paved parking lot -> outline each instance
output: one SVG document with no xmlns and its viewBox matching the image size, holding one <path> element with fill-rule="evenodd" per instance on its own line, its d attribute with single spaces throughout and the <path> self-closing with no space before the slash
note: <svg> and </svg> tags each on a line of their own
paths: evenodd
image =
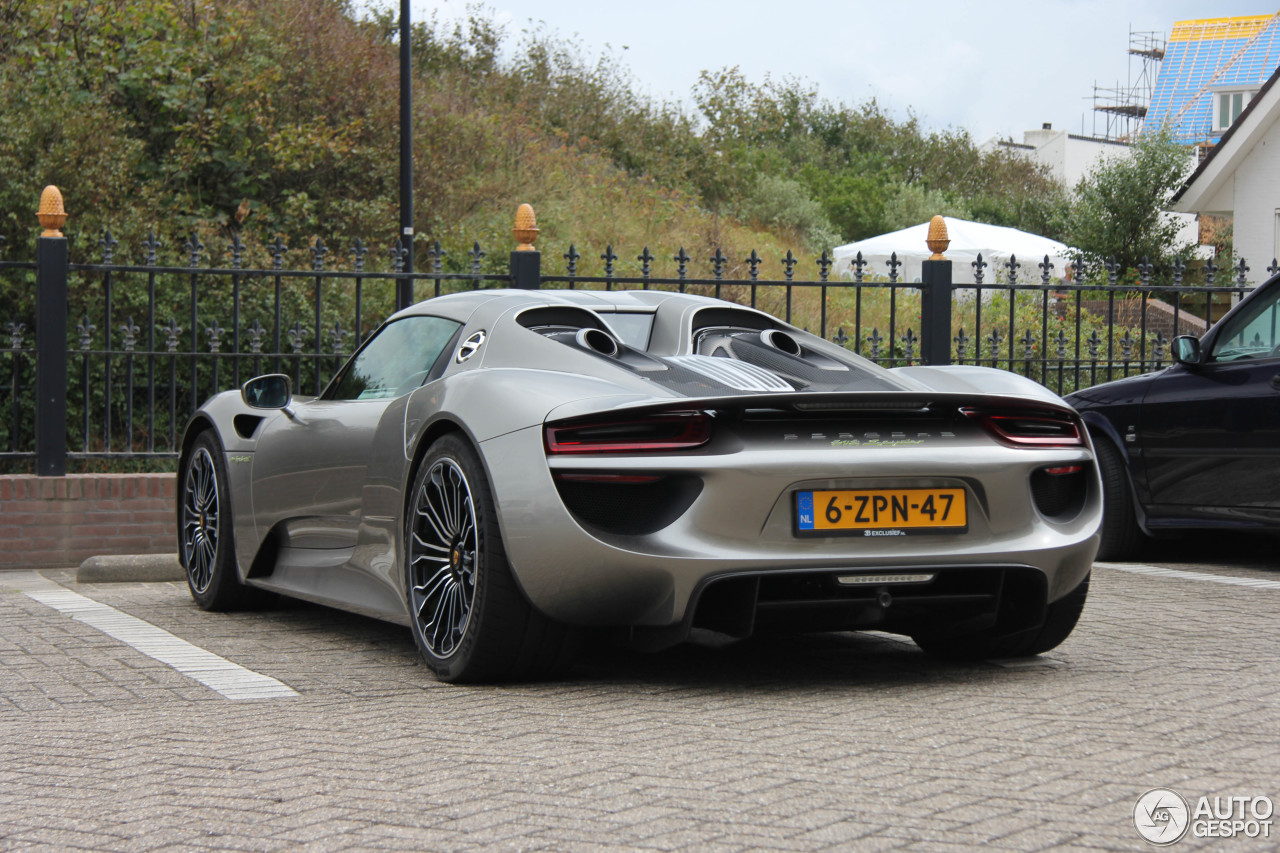
<svg viewBox="0 0 1280 853">
<path fill-rule="evenodd" d="M 927 659 L 909 642 L 878 635 L 831 635 L 721 647 L 688 646 L 651 656 L 597 650 L 562 682 L 516 687 L 449 687 L 434 682 L 404 629 L 306 604 L 232 616 L 200 613 L 181 584 L 76 584 L 71 572 L 0 573 L 0 849 L 116 850 L 751 850 L 933 850 L 1148 849 L 1132 823 L 1135 801 L 1152 787 L 1173 787 L 1194 806 L 1199 796 L 1280 796 L 1280 570 L 1270 541 L 1165 545 L 1145 565 L 1184 573 L 1167 576 L 1129 565 L 1097 568 L 1082 624 L 1068 642 L 1045 657 L 1008 664 L 944 665 Z M 276 683 L 264 698 L 228 698 L 212 675 L 216 658 L 237 665 L 229 677 Z M 1188 839 L 1174 849 L 1274 849 L 1276 839 Z M 155 634 L 179 642 L 157 660 L 119 638 Z"/>
</svg>

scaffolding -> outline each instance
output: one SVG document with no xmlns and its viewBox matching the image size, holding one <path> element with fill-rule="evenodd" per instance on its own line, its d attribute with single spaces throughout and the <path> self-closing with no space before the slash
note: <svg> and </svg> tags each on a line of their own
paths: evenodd
<svg viewBox="0 0 1280 853">
<path fill-rule="evenodd" d="M 1154 31 L 1129 31 L 1129 39 L 1127 80 L 1122 84 L 1118 81 L 1113 87 L 1104 87 L 1095 83 L 1093 89 L 1093 137 L 1122 142 L 1131 142 L 1141 127 L 1151 102 L 1160 62 L 1164 59 L 1167 44 L 1162 33 Z"/>
</svg>

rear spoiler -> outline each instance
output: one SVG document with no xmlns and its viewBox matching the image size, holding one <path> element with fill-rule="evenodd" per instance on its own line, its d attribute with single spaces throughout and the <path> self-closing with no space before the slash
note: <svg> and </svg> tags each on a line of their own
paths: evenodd
<svg viewBox="0 0 1280 853">
<path fill-rule="evenodd" d="M 786 392 L 670 399 L 638 398 L 633 395 L 584 399 L 561 405 L 549 412 L 546 421 L 551 422 L 603 414 L 656 412 L 661 411 L 740 411 L 757 410 L 792 411 L 801 415 L 881 412 L 887 415 L 921 413 L 931 410 L 957 410 L 963 407 L 976 407 L 995 410 L 1026 411 L 1032 410 L 1058 412 L 1078 417 L 1070 406 L 1037 398 L 1014 395 L 937 392 L 922 391 L 883 393 L 848 392 Z"/>
</svg>

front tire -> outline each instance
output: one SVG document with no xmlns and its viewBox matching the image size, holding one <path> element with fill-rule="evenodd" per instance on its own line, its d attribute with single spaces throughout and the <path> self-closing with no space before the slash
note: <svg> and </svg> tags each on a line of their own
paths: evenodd
<svg viewBox="0 0 1280 853">
<path fill-rule="evenodd" d="M 408 501 L 404 533 L 406 592 L 414 639 L 425 662 L 442 681 L 457 683 L 546 677 L 565 668 L 571 660 L 574 632 L 534 610 L 517 586 L 506 557 L 491 490 L 477 454 L 463 438 L 449 434 L 432 444 L 419 466 Z"/>
<path fill-rule="evenodd" d="M 1104 561 L 1120 561 L 1132 559 L 1138 555 L 1146 538 L 1138 524 L 1136 511 L 1123 459 L 1110 440 L 1104 437 L 1095 437 L 1094 445 L 1103 487 L 1103 518 L 1100 531 L 1101 540 L 1096 559 Z"/>
<path fill-rule="evenodd" d="M 200 608 L 209 611 L 227 611 L 240 608 L 247 603 L 247 589 L 237 576 L 232 516 L 226 469 L 220 444 L 211 431 L 206 430 L 197 437 L 180 473 L 179 553 L 192 597 Z"/>
</svg>

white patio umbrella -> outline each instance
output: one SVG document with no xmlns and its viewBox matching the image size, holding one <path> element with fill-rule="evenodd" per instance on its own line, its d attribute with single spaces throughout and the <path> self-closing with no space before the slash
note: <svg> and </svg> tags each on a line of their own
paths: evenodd
<svg viewBox="0 0 1280 853">
<path fill-rule="evenodd" d="M 1075 251 L 1063 243 L 1016 229 L 944 217 L 951 243 L 943 255 L 952 262 L 953 283 L 974 284 L 974 263 L 980 253 L 987 266 L 983 270 L 984 284 L 1007 280 L 1006 265 L 1010 256 L 1015 256 L 1019 265 L 1018 282 L 1033 283 L 1041 280 L 1040 263 L 1049 255 L 1051 281 L 1062 279 L 1069 264 L 1074 262 Z M 864 279 L 887 278 L 889 271 L 887 263 L 894 252 L 902 265 L 898 270 L 898 281 L 917 284 L 921 279 L 921 263 L 932 255 L 926 244 L 929 222 L 914 226 L 834 248 L 832 276 L 853 279 L 853 262 L 859 252 L 867 263 L 863 270 Z"/>
</svg>

